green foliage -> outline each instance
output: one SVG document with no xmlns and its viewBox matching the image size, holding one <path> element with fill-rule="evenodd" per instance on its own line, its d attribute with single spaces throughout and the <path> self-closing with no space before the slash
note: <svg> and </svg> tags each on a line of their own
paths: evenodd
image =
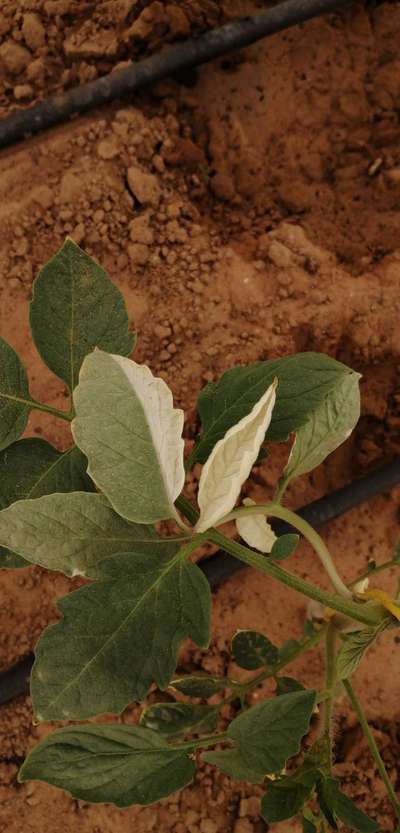
<svg viewBox="0 0 400 833">
<path fill-rule="evenodd" d="M 276 540 L 273 546 L 269 557 L 275 561 L 283 560 L 293 554 L 297 547 L 300 539 L 298 534 L 287 533 L 281 536 Z"/>
<path fill-rule="evenodd" d="M 309 797 L 311 790 L 303 784 L 290 779 L 287 779 L 282 782 L 271 783 L 263 797 L 261 807 L 262 816 L 267 823 L 271 824 L 289 819 L 298 814 L 302 808 L 306 799 Z"/>
<path fill-rule="evenodd" d="M 30 397 L 28 381 L 25 369 L 17 354 L 9 344 L 0 338 L 0 450 L 5 449 L 21 436 L 26 426 L 29 414 L 32 407 L 32 401 Z"/>
<path fill-rule="evenodd" d="M 337 388 L 345 377 L 353 374 L 346 366 L 324 355 L 310 352 L 266 362 L 259 362 L 243 367 L 236 367 L 224 373 L 217 383 L 209 383 L 201 392 L 198 403 L 198 409 L 202 424 L 202 432 L 192 457 L 192 462 L 205 462 L 217 441 L 223 437 L 227 430 L 248 414 L 270 385 L 276 376 L 278 380 L 277 400 L 267 437 L 271 440 L 279 441 L 286 440 L 291 432 L 296 431 L 311 419 L 314 413 L 329 394 Z"/>
<path fill-rule="evenodd" d="M 18 440 L 0 453 L 0 509 L 6 508 L 16 501 L 35 498 L 54 492 L 62 493 L 77 490 L 91 491 L 94 487 L 86 473 L 86 461 L 80 450 L 73 446 L 62 454 L 45 440 L 37 438 Z M 4 547 L 0 547 L 0 567 L 29 567 L 30 561 Z M 0 514 L 0 525 L 4 516 Z"/>
<path fill-rule="evenodd" d="M 353 801 L 340 790 L 338 781 L 331 778 L 326 778 L 319 784 L 318 789 L 321 808 L 329 824 L 335 829 L 337 829 L 336 818 L 352 829 L 361 833 L 376 833 L 379 829 L 379 825 L 369 817 L 355 805 Z"/>
<path fill-rule="evenodd" d="M 97 350 L 84 361 L 79 384 L 74 393 L 74 402 L 77 415 L 73 425 L 73 433 L 77 444 L 85 453 L 89 462 L 88 470 L 96 485 L 102 490 L 117 512 L 129 520 L 141 523 L 150 523 L 175 516 L 173 502 L 181 491 L 183 480 L 172 498 L 170 490 L 175 484 L 176 472 L 179 467 L 183 475 L 183 441 L 180 436 L 183 424 L 177 411 L 172 410 L 172 398 L 165 384 L 148 373 L 142 378 L 142 367 L 126 360 L 124 365 L 118 358 Z M 180 467 L 173 457 L 174 443 L 181 451 Z M 130 371 L 137 382 L 136 387 L 129 375 Z M 162 391 L 157 391 L 157 383 Z M 166 403 L 166 390 L 169 395 Z"/>
<path fill-rule="evenodd" d="M 198 567 L 176 556 L 153 555 L 149 551 L 120 554 L 101 563 L 102 580 L 69 594 L 58 603 L 64 619 L 48 628 L 38 643 L 31 684 L 33 704 L 37 719 L 81 719 L 106 712 L 119 713 L 133 700 L 143 700 L 154 680 L 161 689 L 168 686 L 175 668 L 178 649 L 183 639 L 189 637 L 201 647 L 207 647 L 209 641 L 210 591 L 208 583 Z"/>
<path fill-rule="evenodd" d="M 176 662 L 183 639 L 206 649 L 210 638 L 210 587 L 202 571 L 189 558 L 205 543 L 218 544 L 275 579 L 362 623 L 378 624 L 345 635 L 336 663 L 337 678 L 345 680 L 357 666 L 365 650 L 389 622 L 385 608 L 351 600 L 322 541 L 303 521 L 299 527 L 315 547 L 335 584 L 336 595 L 326 594 L 275 564 L 289 556 L 300 541 L 297 534 L 282 535 L 276 542 L 264 512 L 287 521 L 296 529 L 296 517 L 278 503 L 290 478 L 311 470 L 348 436 L 359 414 L 358 374 L 325 355 L 306 353 L 231 369 L 199 395 L 201 434 L 189 461 L 206 463 L 200 475 L 198 494 L 199 515 L 182 496 L 184 481 L 183 411 L 175 408 L 170 388 L 147 367 L 126 359 L 134 345 L 124 300 L 104 271 L 69 239 L 36 279 L 31 307 L 32 337 L 45 363 L 68 387 L 74 401 L 68 413 L 31 399 L 25 369 L 13 348 L 0 339 L 0 566 L 36 565 L 90 581 L 58 602 L 61 619 L 45 631 L 37 646 L 31 692 L 37 720 L 80 720 L 105 713 L 118 714 L 132 701 L 143 701 L 152 687 L 172 688 L 188 697 L 208 699 L 227 689 L 227 696 L 220 703 L 160 702 L 145 706 L 138 726 L 89 724 L 64 728 L 51 733 L 28 756 L 18 778 L 43 780 L 87 802 L 112 802 L 118 807 L 155 802 L 190 783 L 196 770 L 192 753 L 201 748 L 203 759 L 234 779 L 266 785 L 261 811 L 268 824 L 300 814 L 304 833 L 326 833 L 325 822 L 305 805 L 317 795 L 321 812 L 334 830 L 340 822 L 361 833 L 374 833 L 378 826 L 359 810 L 330 776 L 332 753 L 329 732 L 322 732 L 291 775 L 283 774 L 287 760 L 298 754 L 317 702 L 317 694 L 279 671 L 324 635 L 306 620 L 302 640 L 289 639 L 278 649 L 261 632 L 238 630 L 232 641 L 232 658 L 241 668 L 256 672 L 243 682 L 201 673 L 177 675 Z M 259 510 L 249 498 L 235 515 L 234 505 L 254 463 L 261 459 L 264 442 L 285 440 L 293 431 L 297 435 L 272 508 Z M 33 407 L 70 422 L 76 444 L 63 453 L 41 439 L 20 439 Z M 249 692 L 270 676 L 276 679 L 276 696 L 250 706 Z M 250 550 L 213 530 L 226 515 L 237 519 L 237 529 Z M 222 703 L 240 710 L 223 733 L 215 735 Z M 167 537 L 153 524 L 172 519 L 181 529 Z M 334 693 L 332 660 L 320 703 Z M 176 505 L 195 527 L 188 528 L 178 513 Z M 400 561 L 398 547 L 393 562 Z"/>
<path fill-rule="evenodd" d="M 286 760 L 294 755 L 299 751 L 301 739 L 307 732 L 315 703 L 316 693 L 312 691 L 302 691 L 287 694 L 258 704 L 243 713 L 233 720 L 229 726 L 227 734 L 229 738 L 235 742 L 245 764 L 253 769 L 267 773 L 277 773 L 285 766 Z"/>
<path fill-rule="evenodd" d="M 59 570 L 68 575 L 84 575 L 96 579 L 101 573 L 101 563 L 109 557 L 122 552 L 152 553 L 157 552 L 171 552 L 171 546 L 166 539 L 160 539 L 152 526 L 129 523 L 119 516 L 101 495 L 81 492 L 74 492 L 67 494 L 56 493 L 33 500 L 19 500 L 0 514 L 0 543 L 7 546 L 30 562 L 52 570 Z"/>
<path fill-rule="evenodd" d="M 337 658 L 337 679 L 342 680 L 352 675 L 358 666 L 368 649 L 373 643 L 382 630 L 382 626 L 354 631 L 342 635 L 343 644 L 338 653 Z"/>
<path fill-rule="evenodd" d="M 259 784 L 263 782 L 265 778 L 265 772 L 254 769 L 246 764 L 243 759 L 241 752 L 236 749 L 227 749 L 210 752 L 204 752 L 201 757 L 205 762 L 215 766 L 225 774 L 238 781 L 246 781 L 253 784 Z"/>
<path fill-rule="evenodd" d="M 141 717 L 140 724 L 147 728 L 157 731 L 164 735 L 176 736 L 182 734 L 212 732 L 216 729 L 218 722 L 218 707 L 212 706 L 194 705 L 175 702 L 177 703 L 162 703 L 153 705 L 146 708 Z"/>
<path fill-rule="evenodd" d="M 143 727 L 115 725 L 87 725 L 63 728 L 52 733 L 31 752 L 19 773 L 20 783 L 32 779 L 46 782 L 67 791 L 75 798 L 94 803 L 103 802 L 112 803 L 121 808 L 127 807 L 133 804 L 148 805 L 184 787 L 192 781 L 195 771 L 195 765 L 183 750 L 171 748 L 159 734 Z"/>
<path fill-rule="evenodd" d="M 96 347 L 108 352 L 129 356 L 135 346 L 135 335 L 128 332 L 128 318 L 124 300 L 118 289 L 109 279 L 106 273 L 69 238 L 56 255 L 44 266 L 34 284 L 30 313 L 30 322 L 34 342 L 45 364 L 73 390 L 78 382 L 79 372 L 84 358 Z"/>
<path fill-rule="evenodd" d="M 198 697 L 206 699 L 222 690 L 228 685 L 228 681 L 224 678 L 219 678 L 204 674 L 192 674 L 173 678 L 170 684 L 174 688 L 187 696 Z"/>
<path fill-rule="evenodd" d="M 306 422 L 297 429 L 295 441 L 291 451 L 288 463 L 283 473 L 282 480 L 286 485 L 295 477 L 308 472 L 315 468 L 350 435 L 360 416 L 359 374 L 352 372 L 348 372 L 337 377 L 335 385 L 308 417 Z"/>
<path fill-rule="evenodd" d="M 247 630 L 241 630 L 236 633 L 232 641 L 232 652 L 235 662 L 241 667 L 248 670 L 255 670 L 264 666 L 270 666 L 276 664 L 279 654 L 278 649 L 272 644 L 268 638 L 258 632 Z"/>
<path fill-rule="evenodd" d="M 276 692 L 277 696 L 280 696 L 291 692 L 304 690 L 304 686 L 295 679 L 287 676 L 280 676 L 277 680 Z"/>
</svg>

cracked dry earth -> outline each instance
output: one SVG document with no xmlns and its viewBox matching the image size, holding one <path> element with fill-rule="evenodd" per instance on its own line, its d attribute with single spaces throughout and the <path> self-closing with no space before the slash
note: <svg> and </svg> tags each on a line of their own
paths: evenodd
<svg viewBox="0 0 400 833">
<path fill-rule="evenodd" d="M 178 405 L 187 410 L 186 439 L 189 449 L 197 428 L 195 402 L 200 387 L 232 365 L 309 349 L 324 351 L 362 372 L 362 418 L 354 436 L 316 472 L 292 485 L 290 505 L 299 506 L 399 453 L 400 401 L 399 283 L 400 279 L 400 60 L 400 8 L 396 3 L 358 4 L 266 40 L 177 81 L 163 81 L 145 95 L 89 115 L 0 153 L 0 253 L 1 333 L 20 352 L 29 369 L 33 394 L 62 407 L 67 393 L 60 382 L 43 368 L 28 336 L 28 303 L 35 274 L 69 234 L 103 264 L 126 297 L 131 321 L 140 332 L 136 356 L 169 382 Z M 247 2 L 117 0 L 92 4 L 73 0 L 4 0 L 0 17 L 0 114 L 109 71 L 132 56 L 138 58 L 193 32 L 198 32 L 255 7 Z M 16 785 L 16 771 L 27 750 L 50 729 L 48 725 L 33 726 L 29 698 L 22 697 L 0 709 L 0 830 L 4 833 L 200 833 L 262 833 L 266 828 L 259 816 L 259 788 L 231 781 L 204 764 L 192 786 L 154 807 L 119 811 L 109 806 L 88 806 L 42 784 Z M 180 659 L 180 669 L 238 673 L 229 659 L 229 640 L 237 627 L 257 628 L 279 643 L 300 633 L 307 608 L 301 597 L 248 570 L 228 582 L 213 598 L 213 641 L 207 654 L 186 645 Z M 74 586 L 67 578 L 33 569 L 2 573 L 0 620 L 1 664 L 6 666 L 32 649 L 43 628 L 56 617 L 55 600 Z M 396 632 L 390 632 L 372 649 L 354 679 L 394 784 L 398 780 L 400 667 Z M 390 557 L 398 535 L 398 488 L 345 515 L 323 531 L 345 579 L 350 579 L 373 556 L 379 563 Z M 336 724 L 337 770 L 348 793 L 390 833 L 396 829 L 391 810 L 351 710 L 344 700 L 338 704 Z M 247 493 L 258 499 L 268 499 L 288 449 L 281 445 L 255 470 Z M 69 441 L 65 426 L 37 414 L 29 421 L 28 435 L 44 435 L 62 449 Z M 324 665 L 317 649 L 290 669 L 305 685 L 321 685 Z M 306 579 L 327 585 L 309 548 L 304 544 L 288 565 Z M 298 831 L 295 822 L 271 827 L 272 833 Z M 129 723 L 138 716 L 135 706 L 120 718 Z M 197 469 L 188 482 L 188 494 L 195 493 Z M 384 574 L 383 588 L 393 587 L 394 575 Z M 233 715 L 223 710 L 222 723 Z"/>
</svg>

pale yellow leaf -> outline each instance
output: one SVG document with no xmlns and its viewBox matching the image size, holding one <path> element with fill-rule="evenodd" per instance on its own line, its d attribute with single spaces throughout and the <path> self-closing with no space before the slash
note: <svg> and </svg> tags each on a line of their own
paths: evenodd
<svg viewBox="0 0 400 833">
<path fill-rule="evenodd" d="M 213 526 L 223 518 L 234 506 L 243 484 L 247 479 L 255 462 L 271 420 L 276 395 L 277 379 L 270 386 L 248 415 L 243 418 L 228 430 L 223 438 L 217 442 L 202 471 L 199 484 L 198 503 L 201 511 L 196 531 L 202 532 Z"/>
<path fill-rule="evenodd" d="M 270 553 L 277 538 L 266 518 L 262 515 L 244 515 L 236 519 L 236 527 L 241 538 L 251 547 L 263 553 Z M 242 503 L 246 506 L 256 505 L 254 501 L 247 497 Z"/>
</svg>

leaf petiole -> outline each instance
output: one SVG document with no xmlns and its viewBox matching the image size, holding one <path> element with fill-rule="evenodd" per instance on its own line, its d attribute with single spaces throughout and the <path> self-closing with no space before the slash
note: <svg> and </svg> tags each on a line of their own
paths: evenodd
<svg viewBox="0 0 400 833">
<path fill-rule="evenodd" d="M 41 411 L 58 417 L 66 421 L 71 422 L 73 418 L 73 412 L 66 412 L 49 405 L 37 401 L 33 399 L 26 404 L 30 404 L 32 409 L 40 410 Z"/>
<path fill-rule="evenodd" d="M 342 680 L 343 685 L 355 711 L 368 744 L 371 753 L 381 777 L 385 785 L 389 798 L 398 820 L 400 821 L 400 803 L 394 790 L 374 737 L 372 733 L 361 705 L 349 680 Z"/>
<path fill-rule="evenodd" d="M 319 535 L 307 521 L 300 517 L 294 512 L 276 503 L 267 504 L 265 505 L 259 504 L 239 508 L 234 510 L 222 520 L 225 522 L 246 515 L 256 515 L 260 514 L 281 519 L 285 521 L 300 532 L 308 541 L 313 547 L 320 559 L 337 593 L 346 598 L 352 599 L 352 594 L 340 577 L 333 562 L 332 557 L 325 543 Z"/>
<path fill-rule="evenodd" d="M 204 748 L 215 745 L 219 743 L 227 741 L 232 742 L 227 733 L 225 732 L 216 735 L 208 736 L 203 737 L 193 741 L 189 741 L 183 742 L 179 744 L 174 744 L 172 748 L 177 749 L 187 749 L 188 751 L 192 750 L 194 751 L 199 748 Z"/>
</svg>

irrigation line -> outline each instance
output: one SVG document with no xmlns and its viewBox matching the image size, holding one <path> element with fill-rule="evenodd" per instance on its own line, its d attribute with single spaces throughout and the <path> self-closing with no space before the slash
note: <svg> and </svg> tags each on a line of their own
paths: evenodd
<svg viewBox="0 0 400 833">
<path fill-rule="evenodd" d="M 0 148 L 4 148 L 29 136 L 61 123 L 92 108 L 120 99 L 165 78 L 208 62 L 233 50 L 245 47 L 264 37 L 269 36 L 322 14 L 333 11 L 342 6 L 351 6 L 354 0 L 285 0 L 274 7 L 228 23 L 199 36 L 176 44 L 140 61 L 132 63 L 129 67 L 115 71 L 58 95 L 53 96 L 31 107 L 16 111 L 0 122 Z"/>
<path fill-rule="evenodd" d="M 296 511 L 302 517 L 314 526 L 318 527 L 338 517 L 349 510 L 378 495 L 389 491 L 395 486 L 400 484 L 400 458 L 396 458 L 394 461 L 354 481 L 350 484 L 315 501 Z M 0 672 L 0 705 L 4 704 L 18 696 L 28 691 L 29 678 L 34 658 L 30 653 L 6 671 Z M 240 570 L 246 568 L 244 564 L 225 552 L 220 551 L 205 559 L 199 564 L 213 590 Z M 273 524 L 276 533 L 281 536 L 292 528 L 287 523 L 279 522 Z"/>
</svg>

